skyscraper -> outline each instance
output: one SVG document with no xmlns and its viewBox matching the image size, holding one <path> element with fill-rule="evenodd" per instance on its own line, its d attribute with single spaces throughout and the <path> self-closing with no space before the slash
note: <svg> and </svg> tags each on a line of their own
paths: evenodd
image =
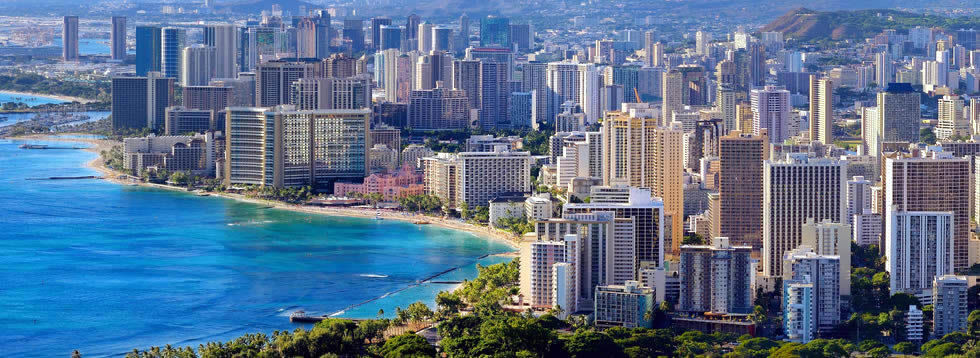
<svg viewBox="0 0 980 358">
<path fill-rule="evenodd" d="M 509 114 L 507 110 L 511 91 L 508 79 L 508 68 L 506 63 L 493 62 L 487 61 L 480 61 L 480 68 L 479 88 L 480 94 L 480 127 L 486 130 L 512 128 L 510 121 Z"/>
<path fill-rule="evenodd" d="M 834 123 L 833 100 L 833 85 L 830 79 L 824 78 L 818 79 L 816 75 L 810 75 L 810 130 L 810 139 L 814 141 L 818 141 L 826 145 L 833 144 L 833 127 Z"/>
<path fill-rule="evenodd" d="M 215 78 L 236 78 L 238 70 L 236 62 L 236 58 L 238 50 L 238 45 L 236 38 L 238 29 L 235 25 L 230 24 L 210 25 L 204 28 L 204 44 L 215 48 L 216 54 Z"/>
<path fill-rule="evenodd" d="M 301 78 L 314 77 L 318 62 L 314 59 L 292 61 L 280 60 L 267 62 L 259 65 L 256 71 L 256 105 L 260 107 L 270 107 L 282 104 L 289 104 L 292 85 L 293 82 Z"/>
<path fill-rule="evenodd" d="M 140 130 L 146 128 L 154 130 L 163 129 L 165 124 L 165 109 L 174 104 L 174 79 L 165 77 L 157 72 L 150 72 L 146 77 L 127 76 L 113 77 L 112 82 L 112 127 L 114 131 L 125 130 Z"/>
<path fill-rule="evenodd" d="M 215 77 L 216 67 L 216 48 L 202 45 L 194 45 L 196 46 L 184 47 L 181 62 L 182 66 L 180 82 L 181 86 L 203 86 L 208 84 L 211 79 Z"/>
<path fill-rule="evenodd" d="M 182 50 L 184 49 L 186 40 L 186 34 L 183 29 L 172 27 L 166 27 L 161 30 L 161 58 L 160 63 L 161 67 L 161 71 L 165 77 L 170 77 L 176 79 L 180 78 Z"/>
<path fill-rule="evenodd" d="M 802 225 L 807 219 L 812 218 L 817 221 L 830 220 L 837 223 L 845 221 L 846 211 L 846 194 L 847 160 L 810 158 L 804 153 L 794 153 L 781 160 L 768 160 L 764 162 L 763 219 L 763 275 L 768 277 L 777 276 L 782 273 L 782 259 L 785 253 L 798 247 L 802 241 Z"/>
<path fill-rule="evenodd" d="M 792 341 L 804 342 L 816 337 L 818 332 L 832 332 L 840 322 L 841 284 L 840 280 L 842 263 L 839 256 L 833 255 L 824 255 L 814 252 L 808 246 L 788 251 L 785 257 L 784 270 L 782 274 L 784 286 L 784 324 L 788 338 Z M 811 287 L 811 291 L 808 298 L 797 302 L 793 299 L 795 295 L 794 289 L 804 285 Z"/>
<path fill-rule="evenodd" d="M 498 17 L 494 16 L 487 16 L 481 20 L 480 33 L 480 47 L 498 47 L 511 48 L 510 22 L 509 18 Z"/>
<path fill-rule="evenodd" d="M 588 203 L 570 203 L 565 205 L 563 215 L 588 213 L 613 212 L 617 219 L 632 219 L 635 226 L 634 233 L 635 250 L 637 267 L 641 264 L 646 263 L 651 264 L 657 267 L 662 266 L 664 259 L 663 231 L 665 226 L 664 222 L 663 203 L 651 195 L 650 190 L 633 187 L 602 187 L 592 186 L 591 193 L 592 202 Z"/>
<path fill-rule="evenodd" d="M 298 110 L 355 109 L 371 108 L 371 80 L 366 74 L 354 77 L 344 78 L 304 78 L 293 82 L 292 87 L 291 103 L 295 105 Z"/>
<path fill-rule="evenodd" d="M 892 64 L 888 52 L 880 52 L 875 54 L 875 81 L 879 87 L 883 87 L 887 84 L 893 82 L 892 71 L 893 73 Z M 812 87 L 812 80 L 811 85 Z"/>
<path fill-rule="evenodd" d="M 415 90 L 411 91 L 408 119 L 409 127 L 414 129 L 443 130 L 470 128 L 470 109 L 469 100 L 464 91 L 444 88 L 434 88 L 429 90 Z"/>
<path fill-rule="evenodd" d="M 762 89 L 753 89 L 750 94 L 751 106 L 753 114 L 753 125 L 752 134 L 757 136 L 761 135 L 765 130 L 771 143 L 777 144 L 782 143 L 793 136 L 789 129 L 790 113 L 792 109 L 790 102 L 790 93 L 784 88 L 780 86 L 766 86 Z"/>
<path fill-rule="evenodd" d="M 949 152 L 929 152 L 920 157 L 909 157 L 887 158 L 882 169 L 884 179 L 882 183 L 884 194 L 885 221 L 891 216 L 893 211 L 918 212 L 922 211 L 937 212 L 953 212 L 953 271 L 966 270 L 969 265 L 970 175 L 970 160 L 963 158 L 955 158 Z M 890 236 L 886 234 L 886 246 Z"/>
<path fill-rule="evenodd" d="M 160 63 L 162 57 L 161 50 L 161 28 L 154 26 L 136 26 L 136 74 L 139 76 L 144 76 L 149 72 L 157 72 L 161 70 Z"/>
<path fill-rule="evenodd" d="M 378 51 L 382 51 L 391 49 L 400 50 L 402 46 L 402 40 L 404 28 L 400 26 L 380 25 L 380 43 L 376 46 Z"/>
<path fill-rule="evenodd" d="M 126 21 L 126 17 L 120 16 L 114 16 L 110 18 L 112 27 L 110 36 L 111 38 L 111 59 L 116 60 L 125 60 L 126 56 L 126 40 L 127 34 Z"/>
<path fill-rule="evenodd" d="M 871 210 L 871 187 L 873 183 L 862 176 L 855 176 L 847 182 L 847 223 L 854 226 L 854 216 L 862 214 L 867 210 Z"/>
<path fill-rule="evenodd" d="M 665 216 L 669 215 L 672 227 L 669 235 L 671 252 L 675 253 L 679 249 L 683 231 L 684 202 L 683 197 L 683 140 L 684 132 L 677 126 L 665 128 L 659 127 L 656 118 L 637 118 L 623 112 L 608 112 L 603 122 L 604 157 L 602 161 L 608 165 L 608 171 L 603 174 L 603 185 L 624 185 L 651 189 L 651 194 L 663 200 Z"/>
<path fill-rule="evenodd" d="M 719 187 L 719 211 L 716 226 L 719 230 L 716 236 L 729 237 L 733 244 L 749 246 L 756 250 L 762 250 L 763 232 L 763 163 L 769 156 L 768 142 L 765 136 L 754 136 L 736 131 L 732 131 L 726 136 L 721 137 L 719 141 L 719 158 L 720 164 Z"/>
<path fill-rule="evenodd" d="M 964 109 L 964 102 L 959 96 L 955 96 L 946 95 L 938 101 L 938 123 L 935 130 L 936 139 L 941 140 L 948 140 L 952 137 L 970 137 L 972 133 L 970 121 L 963 117 Z"/>
<path fill-rule="evenodd" d="M 889 83 L 885 91 L 877 93 L 878 115 L 881 141 L 904 141 L 916 144 L 919 140 L 919 126 L 921 121 L 920 98 L 920 93 L 907 83 Z"/>
<path fill-rule="evenodd" d="M 79 42 L 78 38 L 79 28 L 79 20 L 77 16 L 64 16 L 63 21 L 63 28 L 62 35 L 63 45 L 62 56 L 64 61 L 77 61 L 79 58 Z"/>
<path fill-rule="evenodd" d="M 511 24 L 510 27 L 511 38 L 512 44 L 517 47 L 517 51 L 525 52 L 531 49 L 534 45 L 534 33 L 530 24 Z"/>
<path fill-rule="evenodd" d="M 372 41 L 371 44 L 372 48 L 378 50 L 382 50 L 381 46 L 382 40 L 382 26 L 390 26 L 392 23 L 392 19 L 385 17 L 376 17 L 371 19 L 371 37 Z"/>
<path fill-rule="evenodd" d="M 671 69 L 663 74 L 662 95 L 662 112 L 660 120 L 660 125 L 666 125 L 672 117 L 673 112 L 683 108 L 682 91 L 683 93 L 683 74 L 675 69 Z"/>
<path fill-rule="evenodd" d="M 419 25 L 421 22 L 421 18 L 417 15 L 413 13 L 407 17 L 406 21 L 404 39 L 408 42 L 403 45 L 405 51 L 410 51 L 418 49 L 418 33 Z"/>
<path fill-rule="evenodd" d="M 290 106 L 281 106 L 266 112 L 266 129 L 275 128 L 264 135 L 264 172 L 263 185 L 279 188 L 308 186 L 319 187 L 333 187 L 333 183 L 339 179 L 364 178 L 369 172 L 369 155 L 368 150 L 371 109 L 343 110 L 295 110 Z"/>
<path fill-rule="evenodd" d="M 349 49 L 351 53 L 355 53 L 363 51 L 365 47 L 365 35 L 363 27 L 363 20 L 356 18 L 344 18 L 343 37 L 344 41 L 348 44 Z"/>
<path fill-rule="evenodd" d="M 449 52 L 452 47 L 452 29 L 447 27 L 437 26 L 432 29 L 432 50 L 436 51 L 440 51 Z"/>
<path fill-rule="evenodd" d="M 886 222 L 886 236 L 884 249 L 886 261 L 886 271 L 889 272 L 890 284 L 889 290 L 891 294 L 906 293 L 916 296 L 925 301 L 932 297 L 933 277 L 953 273 L 953 236 L 954 220 L 952 212 L 935 212 L 917 211 L 917 212 L 890 210 Z"/>
<path fill-rule="evenodd" d="M 418 35 L 418 50 L 424 54 L 429 54 L 433 49 L 433 42 L 432 31 L 435 25 L 427 21 L 426 21 L 419 24 Z"/>
</svg>

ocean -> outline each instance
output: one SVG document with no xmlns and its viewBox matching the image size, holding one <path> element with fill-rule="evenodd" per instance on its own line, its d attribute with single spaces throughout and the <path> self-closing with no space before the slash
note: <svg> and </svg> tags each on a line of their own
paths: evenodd
<svg viewBox="0 0 980 358">
<path fill-rule="evenodd" d="M 438 278 L 443 282 L 475 277 L 477 263 L 488 265 L 510 259 L 483 255 L 513 251 L 509 246 L 464 232 L 386 220 L 334 217 L 291 212 L 215 197 L 199 197 L 188 193 L 118 185 L 98 180 L 25 180 L 39 177 L 96 175 L 95 171 L 83 166 L 96 155 L 82 150 L 18 150 L 20 142 L 0 139 L 0 356 L 37 357 L 66 357 L 76 348 L 86 357 L 121 356 L 133 349 L 166 344 L 195 347 L 202 342 L 232 339 L 245 333 L 289 330 L 302 326 L 289 323 L 288 313 L 301 309 L 313 314 L 336 314 L 340 317 L 373 318 L 381 308 L 390 318 L 398 308 L 420 300 L 434 308 L 434 295 L 453 286 L 418 282 L 423 279 L 455 267 L 460 268 Z M 30 141 L 61 146 L 65 143 Z"/>
</svg>

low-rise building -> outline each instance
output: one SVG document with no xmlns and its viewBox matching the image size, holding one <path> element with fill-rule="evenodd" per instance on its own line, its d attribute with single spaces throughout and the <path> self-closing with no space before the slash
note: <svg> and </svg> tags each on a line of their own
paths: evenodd
<svg viewBox="0 0 980 358">
<path fill-rule="evenodd" d="M 533 221 L 550 219 L 553 215 L 553 209 L 550 194 L 546 193 L 529 196 L 524 202 L 524 207 L 525 211 L 524 215 L 529 221 Z"/>
<path fill-rule="evenodd" d="M 369 152 L 370 171 L 377 173 L 379 172 L 386 173 L 394 171 L 398 166 L 398 161 L 399 153 L 397 150 L 390 148 L 385 144 L 374 144 Z"/>
<path fill-rule="evenodd" d="M 595 291 L 595 305 L 594 309 L 595 323 L 597 327 L 612 327 L 616 326 L 629 328 L 644 327 L 652 327 L 652 322 L 646 318 L 646 312 L 654 307 L 654 294 L 651 288 L 642 286 L 636 281 L 626 281 L 625 285 L 616 285 L 596 286 Z"/>
<path fill-rule="evenodd" d="M 213 132 L 190 136 L 159 136 L 151 135 L 143 138 L 124 138 L 124 169 L 136 174 L 144 170 L 150 170 L 165 169 L 172 172 L 177 171 L 188 171 L 195 175 L 213 176 L 215 161 Z"/>
<path fill-rule="evenodd" d="M 914 305 L 910 305 L 905 317 L 906 339 L 911 342 L 922 342 L 924 338 L 923 321 L 923 312 Z"/>
<path fill-rule="evenodd" d="M 363 196 L 378 193 L 382 194 L 384 201 L 394 201 L 405 197 L 424 194 L 424 187 L 421 183 L 421 176 L 409 167 L 404 167 L 395 174 L 373 174 L 365 178 L 363 183 L 356 183 L 338 182 L 334 184 L 334 194 L 339 195 L 350 196 L 350 194 L 357 193 Z"/>
</svg>

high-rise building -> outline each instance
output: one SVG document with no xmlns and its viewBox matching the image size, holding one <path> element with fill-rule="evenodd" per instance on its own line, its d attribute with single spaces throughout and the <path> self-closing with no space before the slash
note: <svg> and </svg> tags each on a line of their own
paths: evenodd
<svg viewBox="0 0 980 358">
<path fill-rule="evenodd" d="M 719 160 L 720 164 L 719 183 L 719 210 L 715 225 L 719 230 L 716 236 L 728 237 L 734 245 L 749 246 L 756 250 L 762 250 L 763 234 L 763 163 L 768 157 L 769 153 L 766 136 L 754 136 L 733 131 L 719 139 Z"/>
<path fill-rule="evenodd" d="M 771 143 L 780 144 L 795 135 L 789 131 L 790 113 L 792 109 L 790 102 L 790 93 L 786 89 L 779 86 L 767 86 L 762 89 L 753 89 L 750 94 L 750 101 L 753 114 L 753 123 L 752 134 L 758 136 L 765 130 Z"/>
<path fill-rule="evenodd" d="M 164 131 L 165 135 L 169 136 L 182 135 L 189 133 L 198 133 L 217 130 L 223 130 L 223 128 L 216 127 L 216 111 L 191 109 L 180 106 L 167 107 L 165 114 L 166 120 Z"/>
<path fill-rule="evenodd" d="M 405 30 L 405 34 L 404 38 L 407 43 L 403 45 L 405 51 L 412 51 L 418 49 L 418 31 L 421 20 L 420 15 L 412 14 L 407 17 L 406 21 Z"/>
<path fill-rule="evenodd" d="M 752 312 L 753 306 L 752 278 L 755 273 L 751 258 L 752 248 L 747 246 L 731 246 L 728 239 L 724 237 L 714 237 L 709 245 L 684 245 L 680 247 L 680 261 L 678 271 L 680 278 L 680 298 L 675 307 L 676 311 L 683 312 L 722 314 L 748 314 Z"/>
<path fill-rule="evenodd" d="M 317 46 L 316 53 L 316 58 L 323 59 L 330 56 L 330 43 L 332 38 L 331 21 L 331 16 L 329 12 L 325 10 L 315 10 L 313 13 L 313 19 L 316 26 L 316 42 Z"/>
<path fill-rule="evenodd" d="M 601 187 L 593 186 L 591 190 L 590 203 L 568 203 L 563 208 L 563 215 L 588 213 L 609 212 L 615 213 L 616 218 L 631 218 L 635 226 L 634 233 L 636 252 L 636 267 L 643 263 L 661 266 L 664 260 L 664 247 L 663 235 L 665 227 L 664 220 L 664 207 L 662 201 L 652 196 L 649 190 L 633 187 Z"/>
<path fill-rule="evenodd" d="M 215 77 L 217 65 L 216 57 L 216 48 L 202 45 L 194 45 L 196 46 L 184 47 L 181 62 L 182 68 L 180 72 L 181 76 L 180 81 L 180 86 L 203 86 L 209 84 L 210 80 Z"/>
<path fill-rule="evenodd" d="M 965 276 L 945 275 L 934 277 L 934 290 L 932 299 L 933 303 L 933 335 L 936 337 L 941 337 L 954 332 L 964 332 L 967 330 L 968 306 L 968 284 Z"/>
<path fill-rule="evenodd" d="M 883 222 L 881 214 L 872 212 L 869 209 L 862 214 L 853 215 L 853 239 L 856 244 L 860 246 L 879 245 L 881 240 Z"/>
<path fill-rule="evenodd" d="M 452 50 L 452 29 L 448 27 L 441 26 L 437 26 L 431 29 L 432 36 L 431 45 L 433 51 L 441 51 L 448 52 Z"/>
<path fill-rule="evenodd" d="M 527 24 L 511 24 L 510 27 L 511 42 L 514 47 L 516 47 L 517 51 L 526 52 L 534 46 L 534 32 L 531 25 Z"/>
<path fill-rule="evenodd" d="M 431 53 L 419 56 L 416 66 L 414 78 L 416 83 L 413 89 L 426 90 L 436 88 L 439 82 L 443 83 L 443 87 L 452 88 L 452 75 L 453 57 L 443 52 L 429 52 Z"/>
<path fill-rule="evenodd" d="M 408 118 L 409 127 L 415 129 L 438 130 L 447 130 L 469 128 L 471 116 L 469 101 L 464 91 L 438 87 L 427 90 L 411 90 Z"/>
<path fill-rule="evenodd" d="M 266 132 L 264 136 L 264 172 L 263 185 L 279 188 L 308 186 L 332 188 L 335 181 L 339 179 L 359 179 L 369 175 L 369 128 L 371 116 L 371 109 L 339 110 L 295 110 L 290 106 L 281 106 L 266 112 L 265 121 Z"/>
<path fill-rule="evenodd" d="M 964 118 L 964 101 L 958 96 L 953 96 L 947 95 L 938 100 L 938 123 L 935 130 L 935 135 L 937 140 L 949 140 L 953 137 L 970 137 L 972 133 L 970 121 Z"/>
<path fill-rule="evenodd" d="M 127 30 L 126 17 L 122 16 L 112 16 L 111 19 L 110 50 L 111 59 L 116 60 L 125 60 L 127 51 L 126 50 L 126 44 Z"/>
<path fill-rule="evenodd" d="M 164 77 L 156 72 L 149 72 L 147 77 L 127 76 L 113 77 L 112 82 L 112 105 L 111 114 L 113 131 L 149 129 L 159 130 L 164 128 L 166 108 L 174 104 L 174 79 Z"/>
<path fill-rule="evenodd" d="M 469 17 L 465 13 L 459 17 L 459 30 L 457 33 L 457 39 L 456 48 L 458 53 L 466 48 L 470 47 L 470 36 L 471 26 Z"/>
<path fill-rule="evenodd" d="M 488 62 L 480 61 L 480 68 L 479 86 L 480 110 L 480 127 L 485 130 L 502 129 L 513 128 L 508 111 L 508 103 L 511 91 L 510 89 L 511 85 L 507 80 L 508 76 L 508 68 L 506 63 L 492 62 Z"/>
<path fill-rule="evenodd" d="M 849 224 L 836 223 L 829 220 L 818 222 L 808 218 L 802 229 L 802 246 L 806 246 L 818 255 L 839 257 L 840 273 L 839 281 L 840 285 L 838 292 L 840 296 L 850 296 L 851 252 L 851 228 Z M 784 265 L 784 273 L 788 268 Z"/>
<path fill-rule="evenodd" d="M 238 66 L 236 62 L 238 50 L 238 42 L 236 41 L 238 30 L 237 26 L 230 24 L 219 24 L 217 25 L 209 25 L 204 28 L 204 45 L 214 47 L 216 52 L 216 58 L 215 77 L 220 78 L 237 78 Z"/>
<path fill-rule="evenodd" d="M 712 42 L 712 38 L 711 34 L 703 31 L 697 31 L 695 37 L 696 43 L 695 50 L 698 55 L 708 55 L 711 42 Z"/>
<path fill-rule="evenodd" d="M 878 127 L 882 142 L 887 141 L 901 141 L 913 143 L 919 142 L 919 129 L 921 116 L 920 107 L 920 93 L 907 83 L 889 83 L 884 91 L 877 94 L 877 117 L 879 121 Z"/>
<path fill-rule="evenodd" d="M 234 88 L 220 85 L 211 85 L 207 86 L 181 86 L 183 107 L 193 110 L 218 111 L 222 111 L 227 107 L 235 105 L 233 102 L 233 95 Z"/>
<path fill-rule="evenodd" d="M 148 72 L 157 72 L 161 70 L 160 63 L 162 57 L 161 52 L 161 28 L 154 26 L 136 26 L 136 74 L 139 76 L 146 76 Z"/>
<path fill-rule="evenodd" d="M 840 323 L 841 284 L 840 280 L 842 263 L 838 256 L 830 255 L 822 255 L 814 252 L 808 247 L 804 246 L 786 253 L 783 264 L 784 324 L 786 334 L 790 341 L 804 343 L 817 337 L 819 333 L 833 331 Z M 811 291 L 801 297 L 800 292 Z"/>
<path fill-rule="evenodd" d="M 260 107 L 270 107 L 290 103 L 292 83 L 302 78 L 316 77 L 318 60 L 314 59 L 293 59 L 293 61 L 287 60 L 279 60 L 261 63 L 256 70 L 256 89 L 255 104 Z"/>
<path fill-rule="evenodd" d="M 530 171 L 532 159 L 529 152 L 517 152 L 505 150 L 490 152 L 463 152 L 455 155 L 442 153 L 438 156 L 424 158 L 426 193 L 440 197 L 449 207 L 456 207 L 464 203 L 471 206 L 483 205 L 503 193 L 529 192 L 531 188 Z M 487 177 L 494 177 L 494 181 L 486 181 Z"/>
<path fill-rule="evenodd" d="M 655 33 L 652 31 L 648 31 L 644 33 L 644 53 L 645 51 L 644 65 L 648 67 L 655 67 L 659 66 L 662 58 L 662 53 L 660 53 L 660 57 L 656 57 L 654 47 L 657 42 L 655 40 Z"/>
<path fill-rule="evenodd" d="M 498 47 L 511 48 L 510 19 L 505 17 L 487 16 L 481 20 L 480 29 L 480 47 Z"/>
<path fill-rule="evenodd" d="M 227 106 L 246 107 L 251 107 L 255 105 L 255 99 L 256 89 L 254 72 L 240 75 L 237 79 L 215 79 L 211 81 L 210 86 L 225 87 L 231 88 L 229 96 L 229 102 Z M 189 98 L 185 95 L 184 99 Z M 185 106 L 188 104 L 185 102 Z"/>
<path fill-rule="evenodd" d="M 429 54 L 433 49 L 433 40 L 432 33 L 435 25 L 427 21 L 425 21 L 419 24 L 418 35 L 418 50 L 424 54 Z"/>
<path fill-rule="evenodd" d="M 734 90 L 730 85 L 719 85 L 717 89 L 715 104 L 715 110 L 721 113 L 722 121 L 720 131 L 720 135 L 726 135 L 731 131 L 736 130 L 740 130 L 738 126 L 738 112 L 737 95 Z M 753 118 L 754 121 L 754 113 Z"/>
<path fill-rule="evenodd" d="M 893 66 L 888 52 L 879 52 L 875 54 L 875 81 L 879 87 L 884 87 L 885 85 L 893 82 Z"/>
<path fill-rule="evenodd" d="M 382 39 L 382 27 L 392 25 L 392 20 L 387 17 L 376 17 L 371 19 L 371 47 L 377 50 L 385 49 L 381 47 Z"/>
<path fill-rule="evenodd" d="M 224 131 L 226 140 L 224 179 L 225 186 L 239 185 L 265 185 L 265 138 L 267 133 L 266 108 L 256 107 L 230 107 L 227 112 Z"/>
<path fill-rule="evenodd" d="M 308 17 L 302 17 L 295 26 L 295 33 L 296 43 L 295 56 L 301 58 L 316 58 L 317 42 L 316 30 L 317 24 L 313 19 Z"/>
<path fill-rule="evenodd" d="M 804 153 L 788 154 L 784 160 L 768 160 L 764 162 L 763 219 L 763 276 L 770 277 L 780 275 L 782 271 L 782 258 L 786 251 L 795 249 L 802 241 L 802 224 L 809 218 L 819 221 L 846 222 L 846 195 L 847 161 L 838 159 L 810 158 Z"/>
<path fill-rule="evenodd" d="M 854 226 L 854 216 L 864 214 L 866 211 L 871 210 L 871 187 L 873 183 L 862 176 L 854 176 L 851 180 L 847 181 L 847 223 Z"/>
<path fill-rule="evenodd" d="M 676 69 L 670 69 L 663 75 L 662 94 L 662 111 L 660 121 L 660 125 L 666 125 L 668 120 L 672 117 L 673 112 L 683 108 L 683 100 L 682 92 L 684 91 L 683 74 Z"/>
<path fill-rule="evenodd" d="M 379 42 L 377 46 L 378 51 L 391 50 L 389 49 L 398 50 L 402 49 L 402 42 L 404 27 L 388 25 L 380 25 L 379 34 Z"/>
<path fill-rule="evenodd" d="M 64 16 L 63 21 L 62 41 L 63 41 L 62 57 L 64 61 L 77 61 L 79 58 L 79 20 L 77 16 Z"/>
<path fill-rule="evenodd" d="M 819 78 L 815 75 L 810 75 L 810 110 L 809 114 L 810 130 L 810 139 L 813 141 L 818 141 L 826 145 L 833 145 L 833 131 L 834 121 L 833 98 L 833 86 L 832 81 L 826 78 Z"/>
<path fill-rule="evenodd" d="M 363 51 L 365 47 L 365 34 L 363 26 L 363 20 L 356 18 L 344 18 L 343 38 L 351 53 L 355 53 Z"/>
<path fill-rule="evenodd" d="M 885 247 L 886 269 L 890 275 L 890 293 L 894 294 L 902 292 L 917 296 L 925 303 L 932 297 L 933 277 L 953 273 L 953 229 L 955 221 L 951 212 L 914 212 L 890 210 L 886 220 Z"/>
<path fill-rule="evenodd" d="M 970 175 L 970 160 L 965 158 L 955 158 L 948 152 L 931 152 L 920 158 L 886 158 L 884 164 L 882 185 L 884 193 L 884 217 L 886 221 L 886 247 L 890 238 L 887 232 L 889 218 L 893 211 L 908 212 L 953 212 L 953 271 L 966 270 L 969 266 Z"/>
<path fill-rule="evenodd" d="M 184 29 L 172 27 L 166 27 L 161 29 L 161 58 L 160 62 L 161 70 L 164 76 L 176 79 L 180 79 L 181 64 L 182 52 L 185 47 L 186 39 L 186 34 Z"/>
<path fill-rule="evenodd" d="M 366 75 L 346 78 L 302 78 L 293 82 L 290 103 L 295 105 L 298 110 L 355 109 L 372 108 L 371 95 L 371 79 Z"/>
<path fill-rule="evenodd" d="M 550 240 L 548 241 L 526 241 L 521 243 L 520 253 L 521 261 L 527 263 L 520 266 L 520 291 L 527 303 L 533 307 L 544 308 L 552 308 L 555 294 L 553 265 L 566 262 L 566 242 L 562 240 Z M 563 305 L 563 309 L 568 309 Z"/>
<path fill-rule="evenodd" d="M 683 235 L 683 140 L 684 132 L 677 127 L 664 128 L 658 126 L 656 118 L 643 118 L 635 117 L 623 112 L 608 112 L 603 122 L 604 156 L 603 162 L 608 166 L 603 178 L 603 185 L 625 185 L 637 187 L 650 188 L 653 196 L 662 198 L 666 215 L 671 215 L 670 252 L 676 252 L 680 245 L 680 239 Z"/>
</svg>

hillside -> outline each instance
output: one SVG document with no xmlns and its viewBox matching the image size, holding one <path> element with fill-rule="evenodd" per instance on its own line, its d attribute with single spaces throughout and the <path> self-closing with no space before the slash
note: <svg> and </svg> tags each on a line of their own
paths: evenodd
<svg viewBox="0 0 980 358">
<path fill-rule="evenodd" d="M 951 29 L 968 28 L 980 29 L 980 17 L 958 17 L 954 18 L 934 15 L 928 15 L 892 10 L 873 9 L 869 10 L 841 11 L 820 12 L 804 8 L 799 8 L 790 11 L 765 26 L 761 31 L 775 31 L 782 32 L 786 38 L 793 38 L 804 41 L 840 40 L 849 39 L 861 39 L 873 36 L 885 29 L 892 29 L 903 31 L 916 26 L 939 27 Z"/>
</svg>

